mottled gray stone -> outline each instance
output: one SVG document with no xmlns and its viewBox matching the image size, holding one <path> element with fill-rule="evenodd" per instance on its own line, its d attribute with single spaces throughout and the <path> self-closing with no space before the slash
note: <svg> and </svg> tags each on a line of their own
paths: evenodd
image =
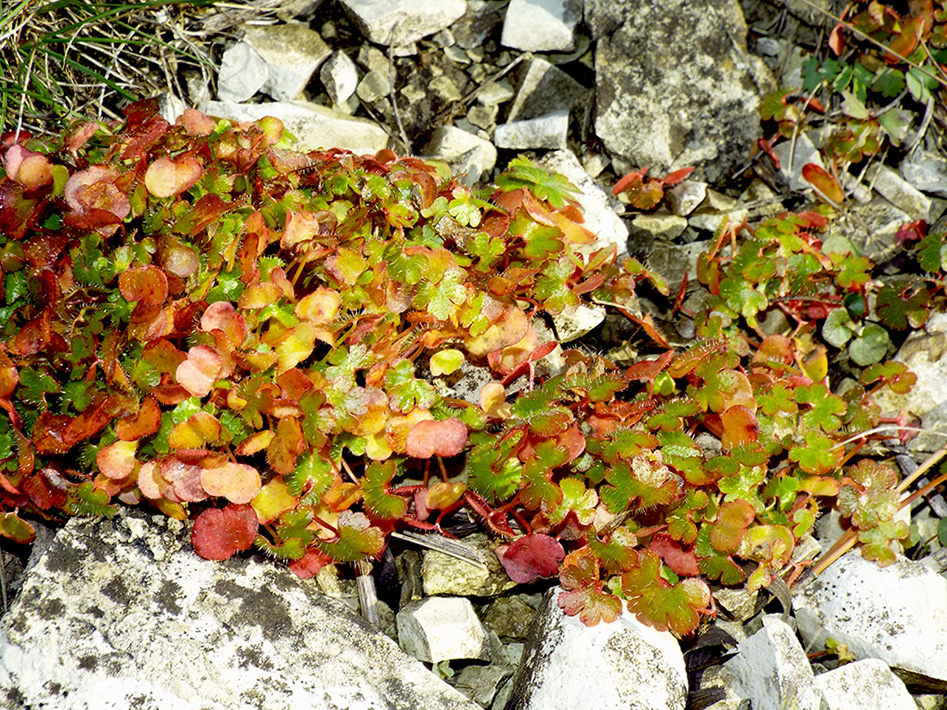
<svg viewBox="0 0 947 710">
<path fill-rule="evenodd" d="M 358 84 L 358 72 L 354 62 L 347 54 L 341 51 L 335 51 L 323 65 L 320 71 L 320 78 L 334 104 L 342 104 L 352 96 Z"/>
<path fill-rule="evenodd" d="M 319 34 L 303 24 L 293 22 L 269 26 L 249 27 L 245 30 L 244 39 L 268 65 L 268 77 L 260 90 L 277 100 L 293 100 L 302 93 L 313 74 L 332 52 Z"/>
<path fill-rule="evenodd" d="M 417 659 L 435 664 L 445 660 L 466 659 L 485 660 L 489 658 L 485 632 L 469 600 L 462 597 L 430 597 L 408 603 L 397 613 L 397 627 L 400 646 L 404 651 Z"/>
<path fill-rule="evenodd" d="M 558 111 L 568 111 L 582 95 L 586 93 L 587 89 L 565 72 L 542 58 L 534 57 L 517 85 L 517 92 L 508 117 L 508 121 L 520 121 L 540 117 Z"/>
<path fill-rule="evenodd" d="M 497 126 L 494 136 L 494 141 L 497 147 L 512 149 L 564 149 L 566 145 L 569 119 L 569 111 L 559 111 L 551 114 L 528 120 L 510 122 Z"/>
<path fill-rule="evenodd" d="M 862 710 L 866 708 L 876 708 L 886 710 L 916 710 L 917 706 L 901 680 L 891 672 L 890 668 L 882 661 L 875 659 L 867 659 L 844 665 L 815 677 L 815 685 L 822 693 L 829 710 Z"/>
<path fill-rule="evenodd" d="M 940 683 L 941 692 L 947 691 L 947 580 L 920 563 L 901 558 L 894 564 L 883 568 L 854 551 L 845 555 L 802 589 L 796 591 L 793 604 L 800 632 L 807 647 L 820 651 L 827 637 L 845 643 L 858 659 L 878 658 L 892 667 L 923 676 Z"/>
<path fill-rule="evenodd" d="M 556 588 L 548 594 L 539 610 L 519 669 L 514 679 L 514 689 L 506 710 L 531 710 L 569 708 L 595 708 L 601 710 L 616 710 L 628 708 L 659 708 L 663 710 L 683 710 L 687 697 L 687 680 L 683 658 L 678 643 L 669 632 L 660 632 L 639 622 L 634 615 L 626 611 L 614 622 L 587 626 L 576 617 L 565 616 L 557 601 L 561 588 Z"/>
<path fill-rule="evenodd" d="M 724 180 L 749 161 L 752 145 L 761 135 L 759 97 L 776 87 L 762 60 L 746 51 L 746 26 L 737 0 L 712 0 L 701 3 L 671 0 L 662 3 L 594 2 L 586 8 L 586 19 L 599 39 L 596 54 L 596 108 L 595 129 L 612 156 L 620 173 L 648 165 L 655 175 L 693 165 L 698 167 L 697 176 L 712 182 Z"/>
<path fill-rule="evenodd" d="M 0 624 L 0 707 L 55 708 L 59 710 L 287 710 L 309 706 L 329 710 L 417 710 L 421 708 L 472 710 L 478 707 L 428 672 L 419 662 L 406 656 L 395 643 L 362 621 L 346 605 L 320 595 L 315 580 L 302 580 L 273 562 L 247 558 L 216 562 L 199 559 L 189 546 L 189 530 L 176 521 L 123 510 L 113 519 L 72 519 L 28 573 L 18 599 Z M 128 524 L 128 520 L 144 520 L 146 525 Z"/>
<path fill-rule="evenodd" d="M 540 52 L 569 50 L 573 47 L 575 27 L 582 15 L 582 0 L 511 0 L 506 13 L 501 40 L 502 45 L 526 51 Z"/>
<path fill-rule="evenodd" d="M 377 44 L 399 46 L 409 44 L 448 27 L 463 15 L 466 9 L 465 0 L 440 0 L 436 2 L 426 3 L 415 0 L 339 0 L 341 4 L 368 39 Z"/>
</svg>

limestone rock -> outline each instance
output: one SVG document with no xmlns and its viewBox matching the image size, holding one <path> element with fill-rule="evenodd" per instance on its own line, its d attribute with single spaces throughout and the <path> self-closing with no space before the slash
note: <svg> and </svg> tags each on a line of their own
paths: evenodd
<svg viewBox="0 0 947 710">
<path fill-rule="evenodd" d="M 791 628 L 777 617 L 768 616 L 763 618 L 763 628 L 738 646 L 738 655 L 727 662 L 725 667 L 735 676 L 736 694 L 753 700 L 753 707 L 759 710 L 778 710 L 789 707 L 805 710 L 820 710 L 821 694 L 813 685 L 813 672 L 805 653 Z"/>
<path fill-rule="evenodd" d="M 846 644 L 858 659 L 877 658 L 894 668 L 930 678 L 943 691 L 947 690 L 947 579 L 917 562 L 902 559 L 885 568 L 865 559 L 856 551 L 842 557 L 795 595 L 793 604 L 800 632 L 807 645 L 818 651 L 829 637 Z"/>
<path fill-rule="evenodd" d="M 188 530 L 176 521 L 124 509 L 111 519 L 72 519 L 28 573 L 19 597 L 0 624 L 0 706 L 95 710 L 287 710 L 304 707 L 349 710 L 431 708 L 473 710 L 478 707 L 428 672 L 419 662 L 406 656 L 393 641 L 369 626 L 342 603 L 321 596 L 314 580 L 302 580 L 273 562 L 246 558 L 215 562 L 199 559 L 191 549 Z"/>
<path fill-rule="evenodd" d="M 254 121 L 267 116 L 275 116 L 282 121 L 287 130 L 295 136 L 294 148 L 302 152 L 333 147 L 348 149 L 354 152 L 374 153 L 388 146 L 388 134 L 373 122 L 348 116 L 309 102 L 276 102 L 260 104 L 236 104 L 228 102 L 208 102 L 202 109 L 206 114 L 238 121 Z"/>
<path fill-rule="evenodd" d="M 682 234 L 688 225 L 688 220 L 677 215 L 662 213 L 654 213 L 650 214 L 639 214 L 632 219 L 629 232 L 633 238 L 640 239 L 672 241 Z"/>
<path fill-rule="evenodd" d="M 569 112 L 564 110 L 528 120 L 510 122 L 497 126 L 494 136 L 494 141 L 497 147 L 512 149 L 562 149 L 566 147 L 569 119 Z"/>
<path fill-rule="evenodd" d="M 282 24 L 247 28 L 243 40 L 268 64 L 268 77 L 261 90 L 278 101 L 295 99 L 301 94 L 315 71 L 332 52 L 318 33 L 299 23 Z"/>
<path fill-rule="evenodd" d="M 511 0 L 506 13 L 501 40 L 503 45 L 526 51 L 538 52 L 553 51 L 567 51 L 573 48 L 575 27 L 582 15 L 582 0 Z"/>
<path fill-rule="evenodd" d="M 536 162 L 548 170 L 564 175 L 580 192 L 575 197 L 582 207 L 585 221 L 583 225 L 599 238 L 589 245 L 578 245 L 577 251 L 584 254 L 606 247 L 614 245 L 619 256 L 627 252 L 628 230 L 617 213 L 621 206 L 619 202 L 595 183 L 583 167 L 574 153 L 568 150 L 551 152 Z"/>
<path fill-rule="evenodd" d="M 935 194 L 941 197 L 947 197 L 947 159 L 935 152 L 920 149 L 910 154 L 899 166 L 899 171 L 906 181 L 923 192 Z"/>
<path fill-rule="evenodd" d="M 916 710 L 916 704 L 903 683 L 884 662 L 876 659 L 867 659 L 844 665 L 815 677 L 815 685 L 822 693 L 829 710 L 861 710 L 865 708 L 882 708 L 886 710 Z"/>
<path fill-rule="evenodd" d="M 687 697 L 687 681 L 684 662 L 678 643 L 669 632 L 659 632 L 640 623 L 634 615 L 626 611 L 613 623 L 588 627 L 576 617 L 567 617 L 557 603 L 560 587 L 549 592 L 539 610 L 517 674 L 508 710 L 536 710 L 550 708 L 573 710 L 592 708 L 599 710 L 624 710 L 628 708 L 660 708 L 664 710 L 683 710 Z"/>
<path fill-rule="evenodd" d="M 670 188 L 666 192 L 668 201 L 674 214 L 685 217 L 692 213 L 705 199 L 707 192 L 707 184 L 700 181 L 687 180 Z"/>
<path fill-rule="evenodd" d="M 705 3 L 672 0 L 658 4 L 593 2 L 586 9 L 586 20 L 600 38 L 596 52 L 596 132 L 614 159 L 619 174 L 647 165 L 657 175 L 692 165 L 699 167 L 698 175 L 711 182 L 723 180 L 749 160 L 749 148 L 761 135 L 759 97 L 776 86 L 761 60 L 746 51 L 746 27 L 738 0 L 715 0 Z"/>
<path fill-rule="evenodd" d="M 496 148 L 488 141 L 454 126 L 439 126 L 434 131 L 428 144 L 422 152 L 425 156 L 438 158 L 447 161 L 456 175 L 462 173 L 469 176 L 471 182 L 478 182 L 483 175 L 490 172 L 496 164 L 497 154 Z"/>
<path fill-rule="evenodd" d="M 218 94 L 222 102 L 240 103 L 251 98 L 262 88 L 269 78 L 269 67 L 262 57 L 246 42 L 241 41 L 236 43 L 224 52 L 218 74 Z"/>
<path fill-rule="evenodd" d="M 334 104 L 340 105 L 349 99 L 353 94 L 358 84 L 358 72 L 355 64 L 349 56 L 341 51 L 335 51 L 323 65 L 320 71 L 320 78 Z"/>
<path fill-rule="evenodd" d="M 409 44 L 448 27 L 465 13 L 466 7 L 465 0 L 441 0 L 431 3 L 424 3 L 413 0 L 340 0 L 340 3 L 370 41 L 377 44 L 399 46 Z"/>
<path fill-rule="evenodd" d="M 791 140 L 784 140 L 774 146 L 773 151 L 780 162 L 780 174 L 793 191 L 803 191 L 812 189 L 812 185 L 802 177 L 802 168 L 808 163 L 814 164 L 821 168 L 825 168 L 820 153 L 809 136 L 804 133 L 796 137 L 795 143 Z"/>
<path fill-rule="evenodd" d="M 397 623 L 399 642 L 405 652 L 420 660 L 436 664 L 444 660 L 465 659 L 488 660 L 485 632 L 469 600 L 461 597 L 429 597 L 408 604 L 397 613 Z"/>
<path fill-rule="evenodd" d="M 518 83 L 516 96 L 510 110 L 508 121 L 521 121 L 539 117 L 558 111 L 568 111 L 582 95 L 586 93 L 587 89 L 565 72 L 542 58 L 534 57 L 530 62 L 526 71 Z"/>
<path fill-rule="evenodd" d="M 504 570 L 495 553 L 490 539 L 486 534 L 478 533 L 464 538 L 463 542 L 473 549 L 482 564 L 476 565 L 437 551 L 430 550 L 425 553 L 422 568 L 423 587 L 425 594 L 432 596 L 446 594 L 482 596 L 495 596 L 515 586 Z"/>
<path fill-rule="evenodd" d="M 552 318 L 560 343 L 567 343 L 582 337 L 598 326 L 605 320 L 606 314 L 605 309 L 600 306 L 590 306 L 582 304 L 578 306 L 574 311 L 555 314 Z"/>
<path fill-rule="evenodd" d="M 868 179 L 876 191 L 894 205 L 908 214 L 912 220 L 920 220 L 929 221 L 931 206 L 931 199 L 914 187 L 900 176 L 897 171 L 878 163 L 866 173 Z"/>
</svg>

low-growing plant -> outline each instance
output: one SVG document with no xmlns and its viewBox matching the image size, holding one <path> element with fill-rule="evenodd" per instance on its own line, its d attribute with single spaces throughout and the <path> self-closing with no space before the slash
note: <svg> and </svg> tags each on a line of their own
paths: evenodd
<svg viewBox="0 0 947 710">
<path fill-rule="evenodd" d="M 866 340 L 868 263 L 847 253 L 821 254 L 817 237 L 825 219 L 812 213 L 771 218 L 737 246 L 738 230 L 721 231 L 717 246 L 700 260 L 701 278 L 710 291 L 708 309 L 695 315 L 701 341 L 680 353 L 652 343 L 653 356 L 623 369 L 601 356 L 568 349 L 540 377 L 536 366 L 558 346 L 540 339 L 539 321 L 596 301 L 628 314 L 640 282 L 660 282 L 639 263 L 595 246 L 567 181 L 517 157 L 491 187 L 472 191 L 438 164 L 383 152 L 365 157 L 338 150 L 295 153 L 284 149 L 279 120 L 234 124 L 189 110 L 173 126 L 157 115 L 153 101 L 129 105 L 124 123 L 79 123 L 55 141 L 5 135 L 0 193 L 0 302 L 0 534 L 25 543 L 32 538 L 29 516 L 109 515 L 119 503 L 152 507 L 178 519 L 193 518 L 193 546 L 202 557 L 221 560 L 253 547 L 286 562 L 300 576 L 313 576 L 326 564 L 380 556 L 391 532 L 406 527 L 435 530 L 465 507 L 501 542 L 496 553 L 515 582 L 560 576 L 562 609 L 589 624 L 616 618 L 623 600 L 643 621 L 685 635 L 713 610 L 709 584 L 764 586 L 791 567 L 793 549 L 824 509 L 837 507 L 862 534 L 866 556 L 890 563 L 908 531 L 893 519 L 897 474 L 880 462 L 855 458 L 880 417 L 871 395 L 882 386 L 905 392 L 914 377 L 898 363 L 870 364 L 846 390 L 831 391 L 817 324 L 844 308 L 855 344 Z M 757 316 L 778 308 L 797 321 L 790 335 L 762 333 Z M 489 381 L 467 402 L 448 386 L 479 371 Z M 927 236 L 918 254 L 932 266 L 935 237 Z M 646 333 L 660 335 L 650 320 L 638 318 Z"/>
</svg>

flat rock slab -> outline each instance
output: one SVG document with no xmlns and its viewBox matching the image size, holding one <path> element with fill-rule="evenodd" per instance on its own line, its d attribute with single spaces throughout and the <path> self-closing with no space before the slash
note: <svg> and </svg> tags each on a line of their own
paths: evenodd
<svg viewBox="0 0 947 710">
<path fill-rule="evenodd" d="M 401 651 L 395 643 L 357 617 L 344 603 L 322 596 L 314 580 L 301 580 L 274 562 L 238 559 L 218 563 L 199 559 L 190 547 L 188 531 L 178 522 L 123 511 L 111 519 L 71 520 L 27 574 L 20 596 L 0 624 L 0 708 L 55 708 L 59 710 L 230 710 L 319 708 L 323 710 L 415 710 L 422 708 L 473 710 L 477 707 Z"/>
</svg>

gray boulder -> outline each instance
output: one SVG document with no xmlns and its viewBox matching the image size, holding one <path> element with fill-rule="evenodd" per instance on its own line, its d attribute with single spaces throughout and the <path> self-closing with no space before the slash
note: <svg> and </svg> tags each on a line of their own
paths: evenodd
<svg viewBox="0 0 947 710">
<path fill-rule="evenodd" d="M 409 44 L 448 27 L 455 21 L 464 15 L 466 8 L 466 0 L 440 0 L 430 3 L 416 2 L 416 0 L 341 0 L 341 4 L 368 39 L 377 44 L 399 46 Z"/>
<path fill-rule="evenodd" d="M 356 616 L 346 604 L 323 596 L 314 580 L 302 580 L 272 561 L 234 559 L 221 563 L 202 560 L 191 549 L 187 528 L 177 521 L 122 510 L 114 519 L 71 520 L 26 576 L 19 598 L 0 624 L 0 707 L 115 710 L 280 710 L 305 707 L 345 710 L 440 708 L 446 710 L 473 710 L 477 707 L 402 652 L 394 642 Z"/>
<path fill-rule="evenodd" d="M 660 3 L 597 0 L 585 3 L 586 20 L 598 42 L 596 54 L 596 87 L 597 109 L 595 127 L 620 172 L 648 165 L 655 176 L 694 164 L 710 183 L 723 180 L 749 160 L 752 145 L 761 135 L 759 97 L 776 87 L 764 64 L 746 50 L 746 27 L 738 0 L 714 0 L 698 3 L 676 0 Z"/>
</svg>

